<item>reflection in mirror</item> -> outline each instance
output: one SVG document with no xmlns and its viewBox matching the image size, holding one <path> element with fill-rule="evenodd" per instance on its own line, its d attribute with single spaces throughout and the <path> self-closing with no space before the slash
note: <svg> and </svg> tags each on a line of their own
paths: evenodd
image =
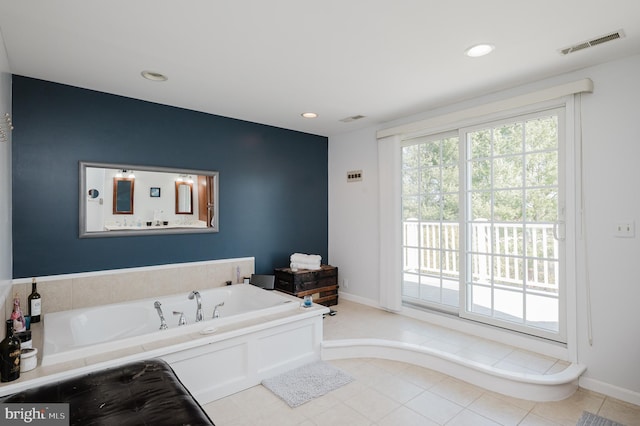
<svg viewBox="0 0 640 426">
<path fill-rule="evenodd" d="M 135 178 L 130 178 L 114 177 L 113 184 L 113 214 L 134 214 L 134 190 Z"/>
<path fill-rule="evenodd" d="M 162 233 L 197 233 L 218 231 L 218 171 L 209 171 L 143 166 L 80 162 L 80 194 L 79 228 L 81 238 L 92 237 L 143 235 Z"/>
<path fill-rule="evenodd" d="M 192 191 L 193 183 L 188 181 L 183 181 L 182 179 L 176 181 L 175 186 L 175 214 L 193 214 L 193 204 Z"/>
</svg>

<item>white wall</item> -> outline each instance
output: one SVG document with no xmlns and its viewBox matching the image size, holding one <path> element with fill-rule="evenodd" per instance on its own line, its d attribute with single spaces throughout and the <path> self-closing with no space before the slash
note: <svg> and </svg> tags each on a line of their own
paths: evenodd
<svg viewBox="0 0 640 426">
<path fill-rule="evenodd" d="M 12 228 L 11 207 L 12 203 L 11 188 L 12 177 L 11 176 L 11 136 L 8 135 L 9 142 L 0 142 L 0 260 L 0 286 L 4 285 L 9 283 L 12 276 Z M 4 131 L 9 133 L 4 117 L 5 113 L 11 113 L 11 75 L 9 72 L 9 67 L 7 55 L 5 49 L 1 33 L 0 36 L 0 118 Z M 1 290 L 0 295 L 5 294 Z"/>
<path fill-rule="evenodd" d="M 385 260 L 379 258 L 377 149 L 375 130 L 422 119 L 582 78 L 591 78 L 595 86 L 594 93 L 582 96 L 586 215 L 593 328 L 593 346 L 589 345 L 587 334 L 586 282 L 584 241 L 578 241 L 578 283 L 577 318 L 578 360 L 589 368 L 581 380 L 582 386 L 640 404 L 640 316 L 636 307 L 640 301 L 640 228 L 635 238 L 623 239 L 613 237 L 613 228 L 618 221 L 638 221 L 640 214 L 640 82 L 640 55 L 545 80 L 393 122 L 329 138 L 329 262 L 340 268 L 340 278 L 348 280 L 348 287 L 343 284 L 341 291 L 363 301 L 377 304 L 379 291 L 378 264 Z M 365 175 L 361 183 L 346 183 L 346 171 L 361 168 Z"/>
<path fill-rule="evenodd" d="M 377 143 L 374 129 L 367 129 L 359 132 L 330 137 L 328 150 L 329 166 L 328 191 L 329 195 L 328 208 L 329 239 L 328 244 L 329 262 L 334 266 L 338 266 L 341 291 L 367 299 L 378 299 L 379 284 L 378 277 L 379 248 L 378 243 L 378 191 L 377 164 Z M 347 171 L 363 170 L 362 181 L 347 183 Z"/>
</svg>

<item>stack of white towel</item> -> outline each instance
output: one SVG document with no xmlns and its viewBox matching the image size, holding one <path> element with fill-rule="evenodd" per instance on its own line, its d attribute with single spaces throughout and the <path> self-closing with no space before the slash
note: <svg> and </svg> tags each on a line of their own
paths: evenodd
<svg viewBox="0 0 640 426">
<path fill-rule="evenodd" d="M 290 256 L 290 269 L 294 271 L 301 269 L 312 270 L 317 270 L 321 269 L 321 259 L 322 259 L 320 255 L 312 255 L 299 253 L 295 253 Z"/>
</svg>

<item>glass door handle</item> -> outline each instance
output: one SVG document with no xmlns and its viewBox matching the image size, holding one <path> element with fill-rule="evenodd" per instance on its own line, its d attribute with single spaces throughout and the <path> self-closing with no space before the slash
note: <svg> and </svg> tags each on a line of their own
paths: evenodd
<svg viewBox="0 0 640 426">
<path fill-rule="evenodd" d="M 563 221 L 558 221 L 553 224 L 553 235 L 556 240 L 560 241 L 564 241 L 567 237 L 564 235 L 560 235 L 558 231 L 561 225 L 564 229 L 565 222 Z"/>
</svg>

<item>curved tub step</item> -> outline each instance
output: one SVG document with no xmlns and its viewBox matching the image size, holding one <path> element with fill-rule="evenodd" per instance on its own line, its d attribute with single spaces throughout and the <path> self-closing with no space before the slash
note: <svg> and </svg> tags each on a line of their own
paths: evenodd
<svg viewBox="0 0 640 426">
<path fill-rule="evenodd" d="M 578 387 L 578 379 L 586 369 L 584 365 L 570 364 L 566 369 L 554 374 L 530 374 L 510 371 L 474 361 L 455 354 L 428 347 L 403 342 L 380 339 L 343 339 L 341 340 L 325 340 L 322 344 L 322 360 L 332 360 L 350 358 L 378 358 L 404 362 L 438 371 L 453 377 L 498 393 L 518 398 L 541 402 L 562 400 L 572 395 Z"/>
</svg>

